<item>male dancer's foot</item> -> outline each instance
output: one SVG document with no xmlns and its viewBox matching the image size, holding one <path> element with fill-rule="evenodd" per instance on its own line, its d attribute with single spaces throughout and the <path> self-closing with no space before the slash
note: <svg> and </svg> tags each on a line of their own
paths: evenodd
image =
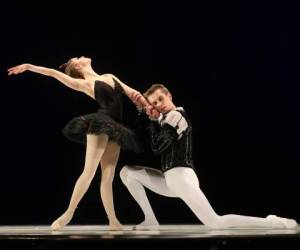
<svg viewBox="0 0 300 250">
<path fill-rule="evenodd" d="M 290 229 L 297 227 L 297 223 L 294 219 L 290 219 L 281 217 L 274 215 L 268 215 L 266 218 L 270 220 L 276 221 L 282 223 L 282 224 L 285 228 Z"/>
<path fill-rule="evenodd" d="M 66 225 L 70 222 L 73 216 L 73 213 L 69 212 L 66 212 L 62 215 L 51 224 L 51 229 L 54 231 L 60 230 Z"/>
<path fill-rule="evenodd" d="M 136 230 L 155 230 L 159 229 L 159 224 L 157 220 L 155 219 L 149 220 L 145 219 L 142 223 L 139 224 L 134 226 L 133 229 Z"/>
</svg>

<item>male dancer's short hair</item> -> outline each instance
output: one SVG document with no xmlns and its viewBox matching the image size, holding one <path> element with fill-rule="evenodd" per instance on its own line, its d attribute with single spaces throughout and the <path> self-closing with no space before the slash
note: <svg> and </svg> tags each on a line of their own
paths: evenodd
<svg viewBox="0 0 300 250">
<path fill-rule="evenodd" d="M 166 93 L 164 94 L 170 93 L 168 89 L 162 84 L 152 84 L 143 94 L 146 99 L 148 99 L 149 96 L 154 93 L 157 89 L 161 89 L 163 93 Z"/>
</svg>

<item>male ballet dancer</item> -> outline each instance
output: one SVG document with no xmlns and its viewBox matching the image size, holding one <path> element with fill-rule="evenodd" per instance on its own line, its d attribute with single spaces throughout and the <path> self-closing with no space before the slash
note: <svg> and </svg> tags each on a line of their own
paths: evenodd
<svg viewBox="0 0 300 250">
<path fill-rule="evenodd" d="M 145 192 L 144 187 L 164 196 L 181 198 L 203 224 L 211 228 L 246 227 L 283 228 L 293 228 L 297 226 L 296 220 L 270 215 L 264 218 L 236 215 L 232 214 L 226 215 L 218 215 L 211 206 L 209 202 L 200 188 L 198 179 L 194 171 L 194 166 L 192 156 L 192 125 L 186 113 L 182 107 L 176 107 L 172 100 L 171 94 L 165 86 L 160 84 L 154 84 L 143 94 L 154 108 L 147 108 L 146 113 L 150 119 L 150 131 L 152 151 L 161 155 L 161 171 L 141 166 L 125 166 L 121 169 L 120 174 L 121 179 L 141 208 L 145 216 L 145 220 L 134 228 L 139 230 L 159 228 L 159 224 L 151 207 Z"/>
</svg>

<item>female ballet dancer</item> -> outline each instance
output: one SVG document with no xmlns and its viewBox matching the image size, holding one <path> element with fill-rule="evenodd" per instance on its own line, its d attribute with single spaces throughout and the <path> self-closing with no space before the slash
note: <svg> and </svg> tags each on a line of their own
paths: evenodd
<svg viewBox="0 0 300 250">
<path fill-rule="evenodd" d="M 141 106 L 149 105 L 147 101 L 139 92 L 125 84 L 112 74 L 99 74 L 94 71 L 91 65 L 91 59 L 86 57 L 76 57 L 71 59 L 61 66 L 65 73 L 59 71 L 51 68 L 37 66 L 30 64 L 22 64 L 8 69 L 8 75 L 20 74 L 26 71 L 30 71 L 47 76 L 55 78 L 63 84 L 70 88 L 84 93 L 93 99 L 98 103 L 99 107 L 97 112 L 74 118 L 67 124 L 63 130 L 63 134 L 68 138 L 73 141 L 86 144 L 86 152 L 84 169 L 77 181 L 75 185 L 69 205 L 65 212 L 57 219 L 51 225 L 52 230 L 60 230 L 71 221 L 77 206 L 89 187 L 97 168 L 100 162 L 102 172 L 100 189 L 101 197 L 109 222 L 109 230 L 120 230 L 122 226 L 116 216 L 114 207 L 112 185 L 116 166 L 121 148 L 125 150 L 132 150 L 136 152 L 140 152 L 140 147 L 135 136 L 134 132 L 122 125 L 122 104 L 121 100 L 122 94 L 128 95 L 136 105 Z M 131 96 L 135 96 L 134 100 Z"/>
</svg>

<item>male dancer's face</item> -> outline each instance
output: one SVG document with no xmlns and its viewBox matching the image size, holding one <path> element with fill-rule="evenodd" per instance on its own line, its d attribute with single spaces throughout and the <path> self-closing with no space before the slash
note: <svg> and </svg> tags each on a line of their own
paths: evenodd
<svg viewBox="0 0 300 250">
<path fill-rule="evenodd" d="M 172 97 L 170 93 L 169 92 L 165 93 L 162 89 L 157 89 L 150 95 L 147 98 L 150 103 L 154 108 L 161 113 L 166 113 L 176 108 L 176 107 L 172 101 Z"/>
</svg>

